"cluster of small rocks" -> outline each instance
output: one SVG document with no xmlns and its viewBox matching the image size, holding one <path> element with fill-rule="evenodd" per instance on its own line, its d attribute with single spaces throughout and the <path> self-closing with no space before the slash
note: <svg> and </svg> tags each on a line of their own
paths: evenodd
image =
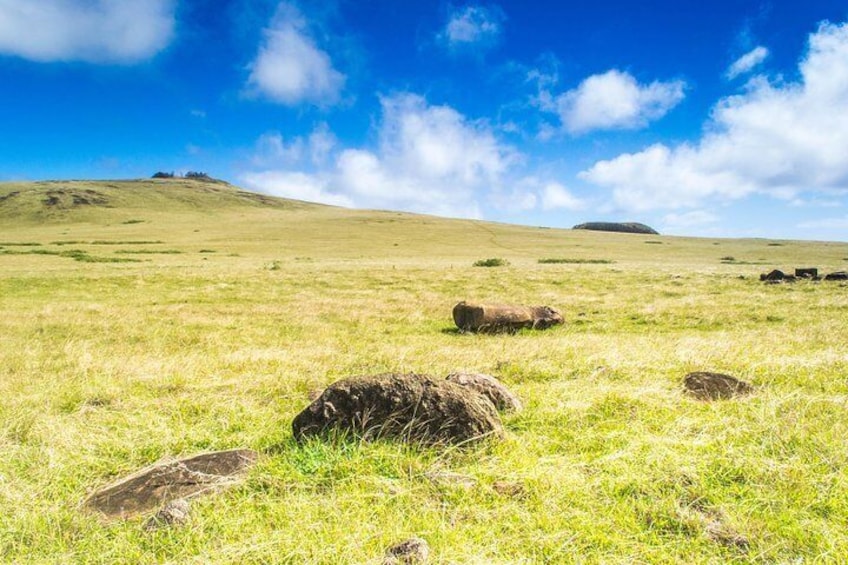
<svg viewBox="0 0 848 565">
<path fill-rule="evenodd" d="M 790 283 L 799 280 L 824 281 L 848 281 L 848 272 L 844 271 L 838 271 L 822 276 L 819 273 L 818 268 L 796 268 L 793 274 L 789 274 L 777 269 L 773 270 L 768 273 L 762 273 L 760 276 L 760 281 L 770 284 Z"/>
</svg>

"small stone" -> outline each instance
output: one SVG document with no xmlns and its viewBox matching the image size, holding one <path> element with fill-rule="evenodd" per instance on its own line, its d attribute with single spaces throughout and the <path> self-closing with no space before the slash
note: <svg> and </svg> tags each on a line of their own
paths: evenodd
<svg viewBox="0 0 848 565">
<path fill-rule="evenodd" d="M 428 561 L 430 551 L 429 544 L 423 539 L 414 537 L 392 546 L 387 550 L 384 565 L 409 565 L 424 564 Z"/>
<path fill-rule="evenodd" d="M 527 493 L 525 485 L 519 482 L 505 481 L 497 481 L 492 484 L 493 490 L 500 495 L 512 498 L 523 498 Z"/>
<path fill-rule="evenodd" d="M 745 382 L 728 375 L 710 372 L 694 372 L 687 375 L 684 380 L 684 387 L 686 391 L 701 400 L 709 400 L 728 399 L 737 396 L 747 394 L 753 391 L 754 387 Z"/>
<path fill-rule="evenodd" d="M 148 531 L 166 527 L 180 526 L 188 522 L 190 507 L 188 501 L 184 499 L 178 499 L 169 502 L 162 507 L 156 514 L 145 522 L 144 529 Z"/>
</svg>

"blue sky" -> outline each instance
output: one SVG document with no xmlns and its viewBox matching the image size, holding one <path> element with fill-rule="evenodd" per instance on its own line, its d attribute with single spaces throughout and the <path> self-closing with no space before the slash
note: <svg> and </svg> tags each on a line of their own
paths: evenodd
<svg viewBox="0 0 848 565">
<path fill-rule="evenodd" d="M 527 0 L 476 3 L 384 0 L 279 1 L 251 0 L 0 0 L 0 180 L 147 177 L 157 171 L 203 171 L 241 186 L 276 195 L 354 207 L 391 209 L 563 228 L 589 220 L 642 221 L 670 235 L 848 240 L 848 4 L 833 0 L 786 1 L 718 0 L 707 2 L 661 0 L 572 2 Z"/>
</svg>

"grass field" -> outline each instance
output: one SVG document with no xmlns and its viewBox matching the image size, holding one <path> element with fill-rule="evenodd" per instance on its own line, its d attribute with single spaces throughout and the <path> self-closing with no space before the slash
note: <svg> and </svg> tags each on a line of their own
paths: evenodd
<svg viewBox="0 0 848 565">
<path fill-rule="evenodd" d="M 818 267 L 823 272 L 848 269 L 848 243 L 699 239 L 545 229 L 453 220 L 389 212 L 357 211 L 251 196 L 226 185 L 175 180 L 152 182 L 0 184 L 0 563 L 381 563 L 386 546 L 415 535 L 430 542 L 432 563 L 480 564 L 581 563 L 848 563 L 848 286 L 836 281 L 765 285 L 756 276 L 773 268 Z M 313 392 L 342 377 L 391 371 L 444 375 L 458 369 L 498 376 L 526 404 L 523 413 L 503 416 L 508 438 L 468 448 L 426 448 L 385 441 L 293 442 L 290 424 Z M 163 458 L 237 447 L 256 449 L 262 455 L 241 486 L 194 501 L 188 526 L 147 532 L 141 518 L 107 524 L 81 504 L 96 488 Z M 450 309 L 462 299 L 550 305 L 562 310 L 566 324 L 543 332 L 487 336 L 457 334 Z M 757 386 L 755 395 L 705 404 L 682 394 L 681 379 L 695 369 L 728 372 Z M 474 480 L 473 486 L 431 480 L 434 472 L 454 472 Z M 504 258 L 504 267 L 473 267 L 475 261 Z"/>
</svg>

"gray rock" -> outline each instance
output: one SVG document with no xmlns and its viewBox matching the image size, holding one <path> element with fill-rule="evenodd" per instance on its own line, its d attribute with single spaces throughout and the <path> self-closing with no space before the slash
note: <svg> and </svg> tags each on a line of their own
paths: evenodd
<svg viewBox="0 0 848 565">
<path fill-rule="evenodd" d="M 384 565 L 411 565 L 424 564 L 428 561 L 430 552 L 429 544 L 424 539 L 420 538 L 414 537 L 394 545 L 387 549 Z"/>
<path fill-rule="evenodd" d="M 392 437 L 407 441 L 429 444 L 446 443 L 462 443 L 481 439 L 490 436 L 499 437 L 503 436 L 503 427 L 494 405 L 479 393 L 449 381 L 416 374 L 384 374 L 344 379 L 331 385 L 293 420 L 292 427 L 294 436 L 298 441 L 333 430 L 349 433 L 362 438 Z"/>
<path fill-rule="evenodd" d="M 247 469 L 257 462 L 258 455 L 255 451 L 243 449 L 201 454 L 187 458 L 149 466 L 94 493 L 86 500 L 85 505 L 99 512 L 108 518 L 127 518 L 151 511 L 177 499 L 185 499 L 236 484 Z"/>
<path fill-rule="evenodd" d="M 499 411 L 512 412 L 519 412 L 522 408 L 522 404 L 520 400 L 496 378 L 489 375 L 477 373 L 454 372 L 447 375 L 447 380 L 468 388 L 477 392 L 483 395 L 491 401 Z"/>
<path fill-rule="evenodd" d="M 754 387 L 745 382 L 728 375 L 710 372 L 694 372 L 687 375 L 684 380 L 684 387 L 687 392 L 701 400 L 707 400 L 728 399 L 737 396 L 747 394 L 753 391 Z"/>
<path fill-rule="evenodd" d="M 145 530 L 153 530 L 166 527 L 171 527 L 183 525 L 188 522 L 190 510 L 189 502 L 184 499 L 178 499 L 167 503 L 153 516 L 144 525 Z"/>
</svg>

